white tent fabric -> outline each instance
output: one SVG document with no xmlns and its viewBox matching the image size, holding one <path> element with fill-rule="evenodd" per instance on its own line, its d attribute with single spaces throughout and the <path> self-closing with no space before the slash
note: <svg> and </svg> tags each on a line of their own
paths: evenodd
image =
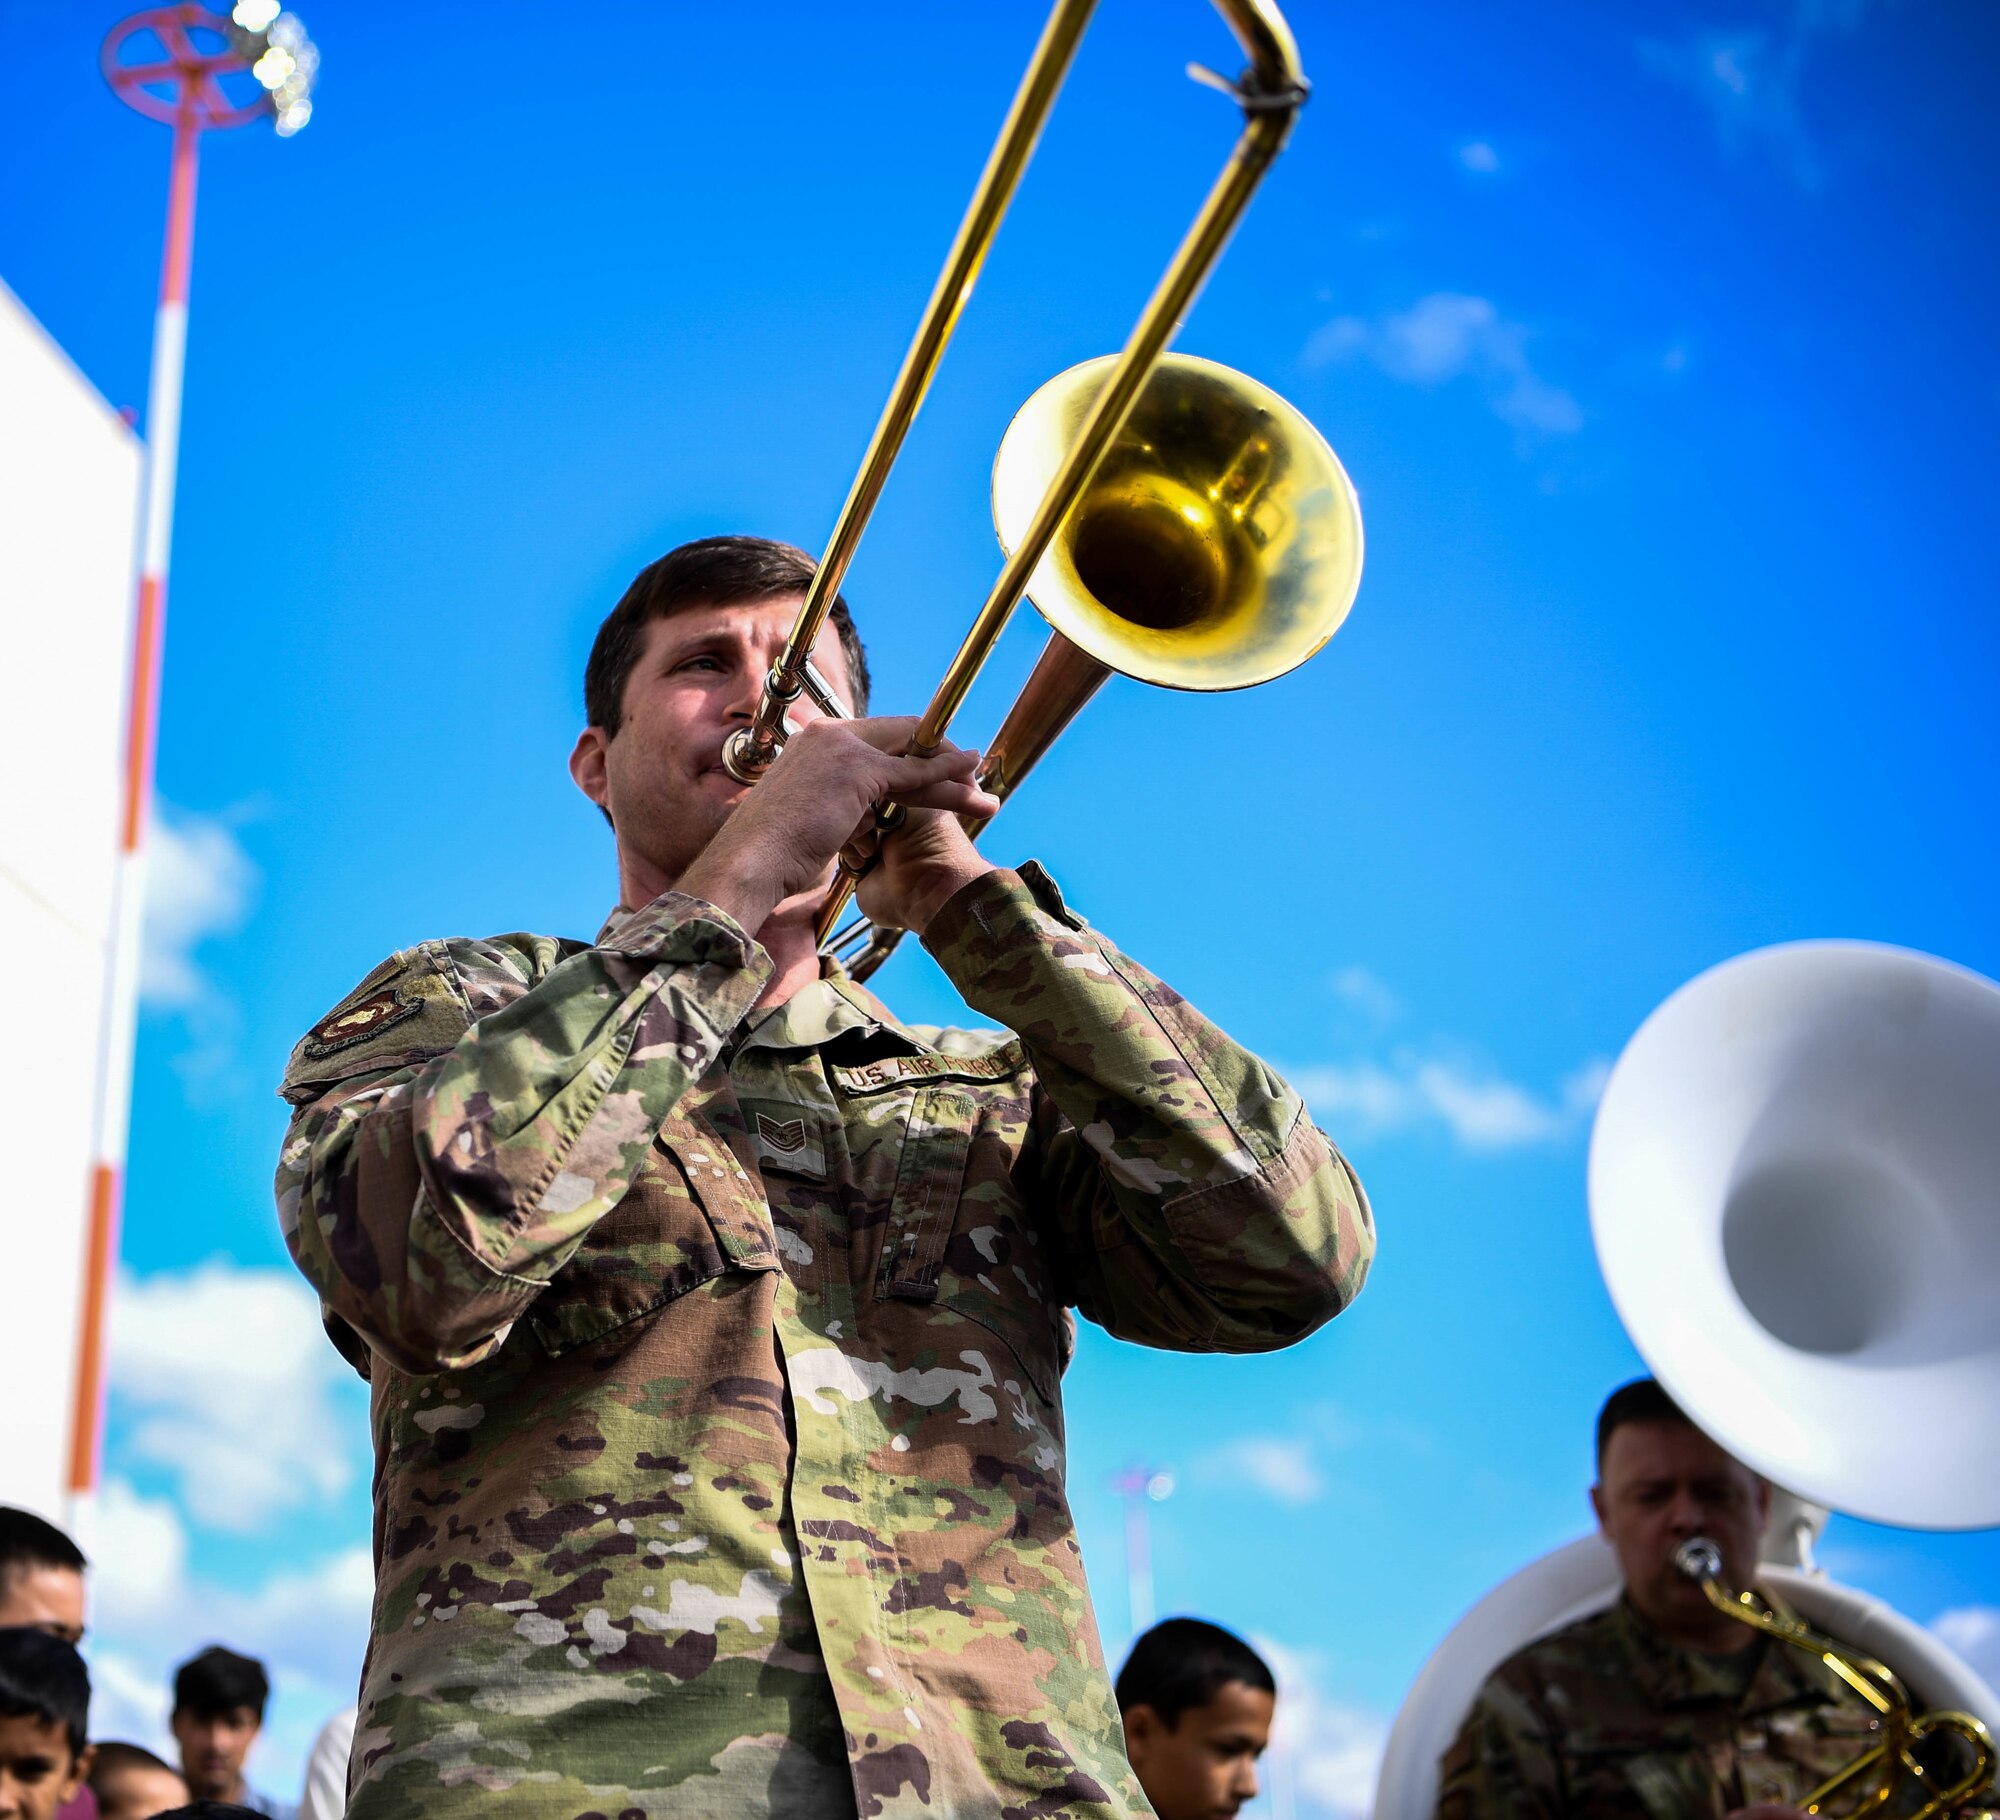
<svg viewBox="0 0 2000 1820">
<path fill-rule="evenodd" d="M 0 283 L 0 695 L 0 951 L 10 960 L 0 1060 L 0 1154 L 8 1158 L 0 1227 L 12 1279 L 34 1289 L 15 1297 L 0 1330 L 0 1380 L 38 1390 L 12 1399 L 0 1462 L 0 1500 L 62 1517 L 85 1240 L 93 1092 L 119 814 L 125 684 L 132 613 L 141 444 L 11 291 Z"/>
</svg>

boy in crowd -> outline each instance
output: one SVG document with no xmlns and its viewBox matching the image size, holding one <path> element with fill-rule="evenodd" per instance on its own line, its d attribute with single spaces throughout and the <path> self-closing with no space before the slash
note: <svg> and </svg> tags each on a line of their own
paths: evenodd
<svg viewBox="0 0 2000 1820">
<path fill-rule="evenodd" d="M 293 1820 L 294 1806 L 251 1789 L 242 1773 L 245 1760 L 261 1729 L 270 1686 L 262 1663 L 214 1645 L 182 1664 L 176 1673 L 171 1729 L 180 1748 L 182 1776 L 195 1800 L 235 1804 L 273 1820 Z"/>
<path fill-rule="evenodd" d="M 33 1627 L 76 1647 L 84 1635 L 84 1556 L 67 1534 L 28 1510 L 0 1505 L 0 1627 Z"/>
<path fill-rule="evenodd" d="M 85 1632 L 85 1556 L 67 1534 L 35 1513 L 17 1507 L 0 1506 L 0 1627 L 31 1627 L 76 1648 Z M 98 1812 L 93 1794 L 85 1786 L 58 1809 L 58 1820 L 95 1820 Z"/>
<path fill-rule="evenodd" d="M 87 1780 L 97 1799 L 100 1820 L 147 1820 L 188 1803 L 190 1793 L 182 1777 L 166 1762 L 145 1747 L 126 1742 L 98 1742 L 94 1747 L 94 1758 Z"/>
<path fill-rule="evenodd" d="M 61 1806 L 75 1797 L 91 1763 L 87 1745 L 90 1684 L 83 1661 L 70 1643 L 33 1627 L 0 1628 L 0 1820 L 54 1820 Z"/>
<path fill-rule="evenodd" d="M 1229 1820 L 1259 1792 L 1256 1765 L 1269 1742 L 1277 1694 L 1269 1666 L 1245 1643 L 1221 1627 L 1189 1617 L 1163 1621 L 1138 1639 L 1115 1683 L 1129 1761 L 1160 1820 Z"/>
</svg>

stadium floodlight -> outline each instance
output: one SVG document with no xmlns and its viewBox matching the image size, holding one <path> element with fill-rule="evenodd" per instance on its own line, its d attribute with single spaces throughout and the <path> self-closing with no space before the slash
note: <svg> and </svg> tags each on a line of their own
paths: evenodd
<svg viewBox="0 0 2000 1820">
<path fill-rule="evenodd" d="M 319 55 L 297 16 L 279 9 L 267 0 L 241 0 L 231 14 L 232 38 L 249 61 L 250 73 L 268 93 L 276 132 L 284 138 L 293 135 L 312 118 L 310 93 L 316 79 Z"/>
<path fill-rule="evenodd" d="M 142 552 L 127 690 L 121 817 L 114 891 L 113 927 L 99 1039 L 86 1256 L 68 1476 L 72 1502 L 86 1497 L 96 1485 L 102 1425 L 105 1312 L 117 1253 L 137 1009 L 146 827 L 151 794 L 183 377 L 198 145 L 202 132 L 270 119 L 280 137 L 295 134 L 309 119 L 319 56 L 298 19 L 270 0 L 239 0 L 226 17 L 194 4 L 157 5 L 115 25 L 103 44 L 100 66 L 115 95 L 138 112 L 174 128 L 166 230 L 148 390 Z"/>
</svg>

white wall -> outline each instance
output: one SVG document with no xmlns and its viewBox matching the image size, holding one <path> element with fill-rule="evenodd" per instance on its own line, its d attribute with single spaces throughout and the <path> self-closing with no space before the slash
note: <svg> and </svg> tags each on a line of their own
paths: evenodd
<svg viewBox="0 0 2000 1820">
<path fill-rule="evenodd" d="M 0 1370 L 0 1499 L 61 1516 L 85 1234 L 93 1080 L 110 916 L 142 445 L 11 292 L 0 283 L 0 967 Z"/>
</svg>

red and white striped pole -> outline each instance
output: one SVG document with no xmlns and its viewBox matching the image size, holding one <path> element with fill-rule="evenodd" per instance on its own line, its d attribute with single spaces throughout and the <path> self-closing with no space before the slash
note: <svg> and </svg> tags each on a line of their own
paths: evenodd
<svg viewBox="0 0 2000 1820">
<path fill-rule="evenodd" d="M 119 23 L 105 41 L 102 64 L 115 93 L 139 111 L 174 127 L 165 244 L 153 336 L 146 421 L 146 485 L 141 524 L 141 556 L 128 675 L 118 843 L 96 1078 L 85 1256 L 67 1480 L 72 1507 L 96 1487 L 102 1444 L 108 1306 L 119 1245 L 142 955 L 147 831 L 153 783 L 182 398 L 199 139 L 204 130 L 278 117 L 281 131 L 294 131 L 311 112 L 303 97 L 317 61 L 315 52 L 289 98 L 282 80 L 303 66 L 291 50 L 277 82 L 265 79 L 270 66 L 255 61 L 284 33 L 269 31 L 269 18 L 252 34 L 192 3 L 149 9 Z M 222 78 L 256 74 L 251 99 L 238 103 L 224 91 Z M 288 41 L 304 46 L 302 31 Z"/>
<path fill-rule="evenodd" d="M 146 423 L 146 488 L 142 519 L 142 550 L 128 677 L 118 845 L 113 892 L 112 934 L 101 1019 L 82 1309 L 71 1433 L 70 1494 L 77 1499 L 94 1489 L 101 1446 L 106 1313 L 115 1264 L 126 1157 L 142 947 L 147 825 L 152 789 L 182 394 L 199 135 L 190 100 L 175 123 L 165 249 L 153 339 Z"/>
</svg>

